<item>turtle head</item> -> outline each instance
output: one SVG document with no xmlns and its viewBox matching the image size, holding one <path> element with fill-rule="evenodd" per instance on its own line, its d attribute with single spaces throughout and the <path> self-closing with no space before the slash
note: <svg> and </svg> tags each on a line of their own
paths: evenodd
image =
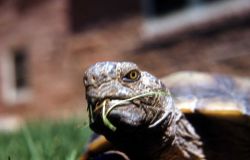
<svg viewBox="0 0 250 160">
<path fill-rule="evenodd" d="M 154 76 L 145 71 L 140 70 L 136 64 L 129 62 L 100 62 L 88 68 L 84 75 L 84 83 L 86 91 L 86 97 L 88 105 L 88 109 L 91 129 L 98 133 L 106 135 L 118 132 L 128 133 L 136 133 L 136 132 L 148 130 L 156 128 L 160 128 L 170 121 L 172 120 L 174 108 L 170 94 L 161 81 Z"/>
</svg>

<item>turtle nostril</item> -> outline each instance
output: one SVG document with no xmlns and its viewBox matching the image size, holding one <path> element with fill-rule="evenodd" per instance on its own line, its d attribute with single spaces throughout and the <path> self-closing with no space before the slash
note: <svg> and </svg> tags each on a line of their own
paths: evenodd
<svg viewBox="0 0 250 160">
<path fill-rule="evenodd" d="M 101 101 L 97 101 L 95 104 L 95 107 L 99 107 L 101 105 Z"/>
</svg>

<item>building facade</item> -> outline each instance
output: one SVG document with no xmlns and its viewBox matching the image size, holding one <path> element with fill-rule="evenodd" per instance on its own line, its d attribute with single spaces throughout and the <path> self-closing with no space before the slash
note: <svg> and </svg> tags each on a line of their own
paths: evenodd
<svg viewBox="0 0 250 160">
<path fill-rule="evenodd" d="M 190 19 L 183 22 L 184 13 L 193 11 L 189 6 L 196 6 L 207 7 L 207 3 L 200 3 L 190 0 L 169 1 L 167 5 L 159 0 L 154 1 L 150 0 L 143 1 L 144 17 L 140 13 L 140 1 L 129 0 L 125 1 L 106 0 L 101 2 L 97 0 L 88 1 L 82 0 L 13 0 L 9 1 L 0 1 L 0 116 L 4 114 L 15 114 L 27 117 L 62 116 L 72 113 L 83 114 L 85 110 L 84 93 L 82 82 L 82 76 L 86 67 L 98 61 L 111 60 L 123 60 L 136 62 L 144 69 L 149 71 L 159 77 L 180 70 L 195 70 L 211 72 L 223 72 L 229 74 L 250 75 L 248 67 L 250 67 L 250 36 L 249 13 L 244 9 L 250 6 L 240 5 L 225 16 L 220 16 L 220 21 L 224 26 L 213 27 L 217 20 L 212 17 L 200 23 L 199 18 L 194 21 Z M 176 14 L 180 21 L 175 20 Z M 244 3 L 248 0 L 238 0 Z M 170 26 L 169 22 L 176 22 Z M 173 8 L 168 8 L 170 3 Z"/>
</svg>

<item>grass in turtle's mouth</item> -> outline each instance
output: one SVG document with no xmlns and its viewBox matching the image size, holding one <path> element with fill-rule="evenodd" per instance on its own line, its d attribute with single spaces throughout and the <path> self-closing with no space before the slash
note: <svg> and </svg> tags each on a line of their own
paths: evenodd
<svg viewBox="0 0 250 160">
<path fill-rule="evenodd" d="M 109 107 L 109 109 L 106 109 L 107 101 L 108 103 L 109 99 L 104 99 L 98 108 L 102 108 L 102 118 L 105 126 L 107 127 L 114 132 L 116 131 L 117 127 L 112 124 L 107 117 L 110 112 L 115 108 L 121 105 L 125 105 L 130 103 L 134 100 L 145 97 L 152 96 L 156 96 L 156 97 L 169 95 L 170 94 L 166 91 L 161 90 L 157 91 L 152 91 L 145 93 L 137 95 L 134 96 L 126 99 L 121 100 L 117 100 L 117 102 L 116 102 Z"/>
</svg>

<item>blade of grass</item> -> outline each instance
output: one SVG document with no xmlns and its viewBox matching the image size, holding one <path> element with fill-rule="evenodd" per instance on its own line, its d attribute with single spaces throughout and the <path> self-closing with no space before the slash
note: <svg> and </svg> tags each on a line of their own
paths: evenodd
<svg viewBox="0 0 250 160">
<path fill-rule="evenodd" d="M 132 101 L 133 100 L 138 99 L 143 97 L 152 96 L 165 96 L 170 94 L 166 91 L 160 90 L 158 91 L 153 91 L 137 95 L 133 97 L 127 99 L 121 100 L 118 102 L 114 104 L 106 111 L 106 101 L 103 102 L 102 107 L 103 105 L 102 112 L 102 118 L 104 123 L 108 128 L 114 132 L 116 131 L 116 127 L 111 123 L 107 117 L 108 115 L 111 111 L 112 110 L 116 107 L 120 105 L 126 104 Z M 167 113 L 166 114 L 167 116 Z M 165 114 L 164 115 L 165 117 Z"/>
<path fill-rule="evenodd" d="M 75 149 L 67 156 L 66 160 L 76 160 L 77 158 L 76 159 L 77 155 L 77 151 Z"/>
<path fill-rule="evenodd" d="M 22 129 L 25 140 L 29 149 L 29 151 L 31 155 L 31 159 L 34 160 L 41 160 L 41 157 L 38 152 L 34 142 L 28 129 L 26 126 L 23 126 Z"/>
</svg>

